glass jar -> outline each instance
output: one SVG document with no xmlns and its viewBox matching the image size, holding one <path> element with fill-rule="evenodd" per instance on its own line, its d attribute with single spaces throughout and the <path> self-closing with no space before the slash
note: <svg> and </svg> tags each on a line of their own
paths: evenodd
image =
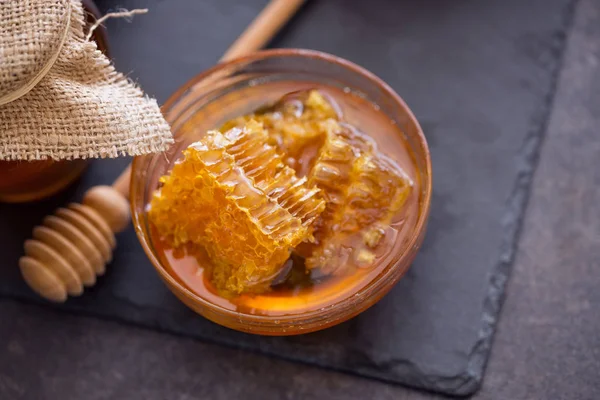
<svg viewBox="0 0 600 400">
<path fill-rule="evenodd" d="M 0 161 L 0 202 L 7 202 L 12 203 L 32 201 L 42 199 L 52 195 L 63 189 L 78 178 L 83 172 L 88 164 L 87 160 L 78 159 L 66 161 L 43 160 L 37 161 Z M 86 26 L 88 29 L 101 14 L 92 0 L 84 0 L 83 4 L 86 15 Z M 108 56 L 108 45 L 106 31 L 103 26 L 99 26 L 93 33 L 92 38 L 103 53 Z"/>
<path fill-rule="evenodd" d="M 263 51 L 218 65 L 194 78 L 172 95 L 163 107 L 163 113 L 170 124 L 177 142 L 165 153 L 136 157 L 133 162 L 131 186 L 131 206 L 134 226 L 139 239 L 151 262 L 171 291 L 184 303 L 198 313 L 217 323 L 241 331 L 266 335 L 289 335 L 311 332 L 337 324 L 354 316 L 371 306 L 384 296 L 409 268 L 423 240 L 430 206 L 431 190 L 431 166 L 429 152 L 423 132 L 413 114 L 400 97 L 387 85 L 373 74 L 354 64 L 334 56 L 314 51 L 289 49 Z M 147 208 L 153 192 L 157 189 L 159 177 L 167 173 L 184 148 L 198 139 L 205 131 L 219 126 L 226 120 L 249 112 L 280 97 L 283 93 L 265 88 L 273 83 L 292 82 L 295 89 L 305 85 L 322 84 L 356 94 L 370 102 L 397 126 L 415 167 L 417 216 L 406 224 L 407 233 L 402 240 L 395 240 L 381 267 L 375 271 L 351 293 L 325 307 L 274 316 L 229 309 L 193 291 L 165 262 L 153 240 L 148 219 Z"/>
</svg>

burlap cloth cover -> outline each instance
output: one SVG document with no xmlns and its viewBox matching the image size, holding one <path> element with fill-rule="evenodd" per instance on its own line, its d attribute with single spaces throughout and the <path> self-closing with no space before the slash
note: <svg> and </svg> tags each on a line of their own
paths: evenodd
<svg viewBox="0 0 600 400">
<path fill-rule="evenodd" d="M 155 100 L 149 98 L 123 75 L 115 71 L 109 61 L 97 48 L 95 42 L 87 40 L 84 35 L 84 13 L 80 0 L 0 0 L 0 160 L 27 160 L 114 157 L 121 155 L 138 155 L 165 150 L 172 141 L 172 136 Z"/>
</svg>

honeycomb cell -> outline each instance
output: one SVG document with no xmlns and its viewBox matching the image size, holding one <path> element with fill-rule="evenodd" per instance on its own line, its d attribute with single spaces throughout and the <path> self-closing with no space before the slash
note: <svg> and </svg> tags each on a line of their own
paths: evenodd
<svg viewBox="0 0 600 400">
<path fill-rule="evenodd" d="M 194 249 L 193 245 L 201 247 L 209 256 L 211 263 L 207 270 L 215 287 L 226 294 L 266 291 L 289 257 L 291 249 L 304 241 L 312 240 L 312 223 L 324 209 L 325 203 L 320 197 L 318 188 L 307 188 L 307 178 L 298 179 L 293 170 L 284 164 L 273 146 L 267 143 L 268 136 L 260 123 L 250 120 L 241 128 L 233 128 L 224 133 L 212 130 L 202 140 L 191 145 L 184 151 L 184 158 L 176 163 L 169 174 L 161 178 L 162 187 L 154 194 L 150 205 L 149 218 L 160 235 L 174 248 Z"/>
<path fill-rule="evenodd" d="M 292 93 L 282 97 L 278 102 L 273 105 L 261 108 L 254 113 L 236 118 L 226 123 L 221 130 L 227 130 L 231 128 L 243 126 L 247 121 L 253 119 L 262 123 L 268 134 L 269 141 L 283 157 L 284 162 L 295 170 L 298 176 L 306 176 L 311 168 L 326 135 L 339 130 L 338 122 L 341 118 L 341 113 L 336 103 L 324 93 L 317 90 L 307 90 Z"/>
</svg>

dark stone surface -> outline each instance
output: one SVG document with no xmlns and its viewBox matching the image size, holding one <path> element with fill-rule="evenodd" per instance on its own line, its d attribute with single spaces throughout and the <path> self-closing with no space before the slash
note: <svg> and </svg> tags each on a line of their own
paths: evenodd
<svg viewBox="0 0 600 400">
<path fill-rule="evenodd" d="M 593 399 L 600 399 L 600 253 L 600 81 L 600 2 L 596 0 L 581 0 L 578 6 L 574 27 L 571 33 L 555 99 L 533 184 L 514 271 L 509 287 L 482 392 L 482 398 L 507 399 Z"/>
<path fill-rule="evenodd" d="M 311 2 L 274 45 L 315 48 L 336 53 L 365 66 L 388 81 L 407 101 L 423 124 L 432 148 L 435 174 L 435 194 L 430 228 L 426 243 L 410 274 L 381 303 L 352 321 L 320 333 L 294 338 L 260 338 L 231 332 L 204 321 L 185 309 L 164 289 L 146 261 L 132 232 L 122 234 L 115 263 L 101 284 L 83 298 L 68 302 L 64 309 L 123 319 L 145 325 L 363 375 L 460 395 L 474 391 L 480 381 L 503 288 L 513 256 L 513 246 L 553 86 L 553 76 L 560 59 L 562 36 L 569 20 L 569 1 L 494 2 L 456 1 L 393 2 L 380 0 L 376 2 Z M 132 71 L 144 88 L 164 102 L 165 96 L 194 74 L 213 63 L 264 2 L 246 2 L 234 8 L 226 2 L 203 3 L 193 2 L 158 2 L 153 6 L 154 14 L 138 18 L 132 25 L 111 22 L 113 53 L 119 70 Z M 0 272 L 0 291 L 13 296 L 30 298 L 18 280 L 14 267 L 20 245 L 34 223 L 56 204 L 64 204 L 65 196 L 41 204 L 0 208 L 0 236 L 6 252 L 7 267 Z M 217 380 L 219 368 L 231 368 L 228 379 L 265 363 L 236 351 L 209 348 L 225 359 L 215 360 L 216 371 L 204 366 L 204 373 Z M 109 182 L 125 161 L 96 163 L 77 190 L 100 181 Z M 7 343 L 17 340 L 6 356 L 19 355 L 17 333 L 36 323 L 25 315 L 16 326 L 3 325 Z M 195 356 L 188 362 L 166 358 L 166 363 L 174 367 L 182 362 L 181 382 L 190 382 L 199 363 Z M 18 377 L 7 376 L 5 388 L 26 391 Z M 8 303 L 0 317 L 18 318 L 18 307 Z M 150 339 L 135 344 L 149 351 L 159 335 L 139 334 Z M 58 356 L 64 339 L 47 339 L 45 343 Z M 233 388 L 211 389 L 214 399 L 235 392 Z M 49 374 L 57 379 L 70 367 L 62 364 Z M 243 359 L 244 369 L 229 363 L 227 354 Z M 161 393 L 182 393 L 176 380 Z M 306 383 L 291 382 L 308 394 L 317 389 Z M 69 354 L 85 354 L 74 337 L 75 343 Z M 284 369 L 297 370 L 285 362 L 269 361 Z M 74 364 L 85 377 L 86 360 Z M 175 347 L 186 346 L 172 339 L 164 339 Z M 124 372 L 141 380 L 141 371 Z M 128 8 L 148 3 L 122 2 Z M 23 338 L 26 343 L 36 340 L 33 333 Z M 373 389 L 380 384 L 357 381 Z M 129 353 L 125 361 L 134 364 L 135 356 Z M 198 352 L 210 346 L 194 343 Z M 275 385 L 281 394 L 288 383 Z M 111 341 L 96 340 L 110 349 Z M 92 340 L 82 332 L 79 341 Z M 78 319 L 62 318 L 69 325 Z M 131 340 L 113 344 L 134 345 Z M 51 325 L 47 332 L 57 334 Z"/>
</svg>

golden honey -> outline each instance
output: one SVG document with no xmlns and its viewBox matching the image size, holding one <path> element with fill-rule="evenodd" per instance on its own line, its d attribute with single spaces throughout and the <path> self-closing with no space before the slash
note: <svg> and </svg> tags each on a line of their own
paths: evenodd
<svg viewBox="0 0 600 400">
<path fill-rule="evenodd" d="M 273 316 L 286 315 L 321 309 L 359 290 L 379 273 L 388 260 L 395 242 L 407 240 L 419 212 L 419 181 L 409 148 L 397 126 L 373 104 L 358 96 L 333 87 L 287 83 L 272 83 L 271 93 L 282 93 L 281 98 L 256 108 L 254 112 L 215 124 L 220 129 L 198 136 L 199 141 L 188 147 L 169 173 L 161 178 L 160 186 L 151 199 L 148 214 L 151 225 L 151 239 L 161 261 L 174 276 L 199 296 L 223 308 L 248 314 Z"/>
</svg>

